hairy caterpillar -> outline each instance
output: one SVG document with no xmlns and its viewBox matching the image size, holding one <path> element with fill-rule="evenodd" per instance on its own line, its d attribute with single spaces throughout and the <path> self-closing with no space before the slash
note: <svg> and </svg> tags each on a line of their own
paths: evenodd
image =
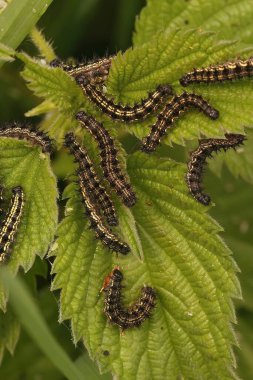
<svg viewBox="0 0 253 380">
<path fill-rule="evenodd" d="M 172 94 L 172 88 L 168 85 L 162 85 L 158 86 L 156 90 L 148 95 L 149 96 L 139 104 L 132 106 L 124 106 L 120 104 L 115 104 L 112 100 L 107 98 L 105 94 L 98 88 L 90 83 L 83 75 L 79 75 L 81 76 L 76 77 L 76 81 L 81 87 L 83 91 L 90 101 L 94 103 L 102 112 L 106 114 L 110 117 L 115 120 L 119 120 L 125 122 L 134 122 L 145 118 L 153 112 L 155 112 L 168 96 Z"/>
<path fill-rule="evenodd" d="M 27 125 L 14 122 L 12 123 L 7 123 L 3 125 L 0 126 L 0 137 L 9 137 L 16 138 L 20 140 L 26 140 L 30 142 L 34 145 L 37 145 L 41 147 L 43 152 L 46 153 L 50 153 L 52 150 L 52 142 L 50 138 L 43 132 Z"/>
<path fill-rule="evenodd" d="M 96 140 L 98 144 L 100 149 L 101 165 L 105 176 L 110 184 L 121 198 L 126 206 L 130 207 L 134 205 L 136 201 L 136 197 L 134 192 L 130 184 L 122 173 L 119 164 L 117 157 L 117 151 L 115 147 L 114 140 L 110 136 L 108 132 L 101 123 L 97 122 L 92 116 L 88 116 L 84 111 L 81 111 L 76 114 L 76 119 L 93 135 Z"/>
<path fill-rule="evenodd" d="M 81 192 L 82 200 L 86 209 L 86 213 L 90 221 L 91 226 L 95 232 L 96 237 L 101 240 L 102 243 L 112 250 L 119 253 L 123 254 L 127 254 L 130 250 L 129 246 L 125 243 L 120 240 L 105 224 L 99 211 L 90 193 L 89 188 L 87 188 L 86 184 L 83 180 L 82 175 L 78 171 L 79 180 L 79 184 Z"/>
<path fill-rule="evenodd" d="M 209 195 L 203 193 L 201 185 L 202 178 L 204 166 L 208 157 L 211 157 L 213 152 L 217 152 L 224 148 L 224 152 L 225 151 L 230 148 L 235 148 L 243 143 L 245 136 L 238 134 L 225 134 L 225 139 L 204 139 L 200 140 L 198 148 L 193 152 L 191 154 L 190 159 L 188 165 L 188 169 L 186 177 L 186 181 L 190 192 L 196 200 L 204 205 L 209 205 L 211 199 Z"/>
<path fill-rule="evenodd" d="M 159 144 L 162 137 L 166 133 L 167 129 L 172 127 L 175 120 L 179 117 L 181 113 L 187 111 L 190 107 L 194 107 L 199 109 L 206 115 L 214 120 L 218 118 L 219 112 L 215 109 L 206 101 L 199 95 L 191 94 L 185 92 L 178 96 L 174 96 L 172 100 L 168 103 L 165 106 L 158 116 L 156 123 L 152 125 L 149 135 L 142 140 L 141 150 L 147 153 L 153 152 Z"/>
<path fill-rule="evenodd" d="M 10 253 L 10 247 L 14 239 L 14 237 L 17 231 L 18 226 L 20 222 L 23 210 L 24 204 L 24 194 L 22 189 L 20 186 L 13 188 L 12 192 L 13 194 L 11 200 L 11 204 L 5 218 L 1 224 L 0 233 L 0 264 L 6 261 Z"/>
<path fill-rule="evenodd" d="M 107 220 L 108 224 L 112 226 L 118 224 L 116 213 L 114 206 L 105 189 L 102 185 L 98 178 L 93 165 L 91 161 L 85 148 L 80 146 L 75 138 L 73 133 L 69 133 L 65 135 L 65 145 L 70 151 L 74 155 L 75 159 L 79 166 L 79 175 L 81 176 L 84 183 L 95 203 L 99 204 Z"/>
<path fill-rule="evenodd" d="M 89 83 L 96 85 L 100 85 L 104 83 L 108 76 L 112 61 L 115 56 L 112 56 L 90 61 L 86 63 L 81 63 L 74 65 L 69 65 L 64 63 L 57 59 L 50 62 L 50 67 L 60 67 L 70 75 L 74 78 L 81 75 L 84 76 Z"/>
<path fill-rule="evenodd" d="M 112 323 L 117 325 L 123 330 L 133 327 L 137 327 L 141 325 L 146 319 L 150 317 L 153 307 L 154 309 L 156 296 L 153 288 L 148 286 L 143 286 L 141 290 L 141 294 L 134 304 L 127 309 L 122 306 L 121 294 L 123 275 L 118 266 L 116 266 L 110 274 L 106 278 L 103 285 L 102 289 L 105 293 L 104 312 L 107 317 Z"/>
<path fill-rule="evenodd" d="M 186 74 L 180 79 L 181 86 L 186 86 L 192 83 L 212 83 L 217 82 L 230 81 L 236 79 L 253 76 L 253 57 L 246 60 L 239 60 L 235 61 L 227 62 L 223 64 L 216 65 L 212 65 L 205 68 L 197 69 L 195 68 L 193 71 Z"/>
</svg>

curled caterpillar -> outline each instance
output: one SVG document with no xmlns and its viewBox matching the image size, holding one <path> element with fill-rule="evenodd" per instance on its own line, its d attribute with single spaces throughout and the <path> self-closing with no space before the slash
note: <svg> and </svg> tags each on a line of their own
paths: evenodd
<svg viewBox="0 0 253 380">
<path fill-rule="evenodd" d="M 167 129 L 172 127 L 174 122 L 179 116 L 183 112 L 187 111 L 191 107 L 197 108 L 202 111 L 205 115 L 214 120 L 218 118 L 219 112 L 215 109 L 206 101 L 199 95 L 191 94 L 185 92 L 178 96 L 174 96 L 172 100 L 168 103 L 165 106 L 158 116 L 156 123 L 152 125 L 149 135 L 142 140 L 141 150 L 147 153 L 153 152 L 159 144 L 162 137 L 166 133 Z"/>
<path fill-rule="evenodd" d="M 76 118 L 92 135 L 96 140 L 99 146 L 100 150 L 101 164 L 104 174 L 106 178 L 110 184 L 121 198 L 126 206 L 130 207 L 134 205 L 136 201 L 136 196 L 134 192 L 130 183 L 126 179 L 124 175 L 122 174 L 117 157 L 117 151 L 115 147 L 114 141 L 111 137 L 108 132 L 101 123 L 97 122 L 92 116 L 88 116 L 84 111 L 81 111 L 76 114 Z"/>
<path fill-rule="evenodd" d="M 204 166 L 208 157 L 211 157 L 213 152 L 217 152 L 224 148 L 224 152 L 225 151 L 230 148 L 235 148 L 243 143 L 245 136 L 238 134 L 225 134 L 225 139 L 204 139 L 200 140 L 198 148 L 193 152 L 191 154 L 190 159 L 188 165 L 188 169 L 186 177 L 186 181 L 190 192 L 196 200 L 204 205 L 209 205 L 211 199 L 209 195 L 203 193 L 201 185 L 202 178 Z"/>
<path fill-rule="evenodd" d="M 119 120 L 125 122 L 134 122 L 145 118 L 153 112 L 155 112 L 168 96 L 172 94 L 172 88 L 168 85 L 162 85 L 158 86 L 156 90 L 148 95 L 149 96 L 139 104 L 132 106 L 124 106 L 120 104 L 115 104 L 112 100 L 107 98 L 105 94 L 98 88 L 91 84 L 84 76 L 81 75 L 76 77 L 77 82 L 81 87 L 84 93 L 89 99 L 92 102 L 104 113 L 110 117 L 115 120 Z"/>
<path fill-rule="evenodd" d="M 19 225 L 21 218 L 23 210 L 24 204 L 24 194 L 22 189 L 19 185 L 18 187 L 13 188 L 12 192 L 13 194 L 11 200 L 11 204 L 5 218 L 1 224 L 0 233 L 0 263 L 5 262 L 9 256 L 10 252 L 10 247 L 13 241 Z"/>
<path fill-rule="evenodd" d="M 92 228 L 95 232 L 96 237 L 101 240 L 103 244 L 113 251 L 126 255 L 130 250 L 129 246 L 125 243 L 120 240 L 105 224 L 101 215 L 94 201 L 86 182 L 83 179 L 83 177 L 79 170 L 78 174 L 80 190 L 81 192 L 82 200 L 86 209 L 86 213 L 89 219 Z"/>
<path fill-rule="evenodd" d="M 94 202 L 100 206 L 103 213 L 106 218 L 109 225 L 113 226 L 118 224 L 118 220 L 117 218 L 115 209 L 113 204 L 105 189 L 102 185 L 98 178 L 95 170 L 91 160 L 85 148 L 80 146 L 75 138 L 73 133 L 69 133 L 65 135 L 65 145 L 74 156 L 76 161 L 79 166 L 79 173 L 89 192 L 91 197 L 93 197 Z"/>
<path fill-rule="evenodd" d="M 64 63 L 57 59 L 50 62 L 50 67 L 60 67 L 70 75 L 74 78 L 81 75 L 85 77 L 88 82 L 95 85 L 101 85 L 104 83 L 108 76 L 112 61 L 115 56 L 106 57 L 101 59 L 90 61 L 86 63 L 80 63 L 76 65 L 69 65 Z"/>
<path fill-rule="evenodd" d="M 20 140 L 26 140 L 32 143 L 33 145 L 37 145 L 41 147 L 43 152 L 46 153 L 51 153 L 52 149 L 52 142 L 50 138 L 43 132 L 33 127 L 27 125 L 14 122 L 12 123 L 7 123 L 3 125 L 0 126 L 0 137 L 7 137 L 16 138 Z"/>
<path fill-rule="evenodd" d="M 196 68 L 192 71 L 183 76 L 180 80 L 181 86 L 186 86 L 192 83 L 212 83 L 217 82 L 230 81 L 236 79 L 253 76 L 253 57 L 248 58 L 250 59 L 244 60 L 240 60 L 228 62 L 224 63 L 225 64 L 212 65 L 205 68 L 197 69 Z"/>
<path fill-rule="evenodd" d="M 118 266 L 113 269 L 113 270 L 106 278 L 103 285 L 102 289 L 105 293 L 104 312 L 107 317 L 112 323 L 117 325 L 123 330 L 133 327 L 137 327 L 141 325 L 146 319 L 150 317 L 153 307 L 154 309 L 156 296 L 153 288 L 148 286 L 143 286 L 141 290 L 141 294 L 134 304 L 127 309 L 122 306 L 122 298 L 121 294 L 123 275 Z"/>
</svg>

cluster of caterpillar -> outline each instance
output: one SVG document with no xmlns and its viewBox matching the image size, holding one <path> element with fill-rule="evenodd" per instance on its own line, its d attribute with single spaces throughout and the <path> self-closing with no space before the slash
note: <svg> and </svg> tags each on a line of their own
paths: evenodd
<svg viewBox="0 0 253 380">
<path fill-rule="evenodd" d="M 82 200 L 85 206 L 86 213 L 90 221 L 91 226 L 95 232 L 96 237 L 101 240 L 104 245 L 116 252 L 123 254 L 127 254 L 130 250 L 129 246 L 118 238 L 105 224 L 100 211 L 100 207 L 110 225 L 117 225 L 117 219 L 114 206 L 105 189 L 100 182 L 93 166 L 92 162 L 84 148 L 80 146 L 72 133 L 68 133 L 65 137 L 65 145 L 74 156 L 79 167 L 77 172 L 78 176 L 78 181 L 80 189 Z"/>
<path fill-rule="evenodd" d="M 170 85 L 160 85 L 139 104 L 132 106 L 124 106 L 120 104 L 116 104 L 103 93 L 99 86 L 105 82 L 114 56 L 83 64 L 73 65 L 67 65 L 57 60 L 50 62 L 51 67 L 60 67 L 75 79 L 82 89 L 85 95 L 105 114 L 113 119 L 129 123 L 142 120 L 158 110 L 162 103 L 173 93 Z M 84 147 L 80 146 L 71 132 L 65 136 L 65 145 L 73 155 L 79 166 L 77 173 L 81 194 L 91 226 L 100 240 L 113 251 L 125 254 L 130 251 L 129 246 L 118 238 L 104 222 L 102 212 L 107 221 L 108 225 L 113 226 L 118 223 L 115 207 L 105 189 L 99 180 L 93 165 Z M 123 330 L 141 325 L 150 315 L 155 305 L 156 295 L 154 289 L 148 286 L 143 286 L 139 297 L 134 304 L 127 308 L 123 308 L 121 295 L 123 275 L 118 266 L 105 279 L 102 289 L 105 293 L 104 312 L 108 319 Z M 114 141 L 102 124 L 81 110 L 76 114 L 76 118 L 91 134 L 97 142 L 100 149 L 101 164 L 105 177 L 126 205 L 130 207 L 136 203 L 136 196 L 131 185 L 122 173 L 120 168 Z M 159 144 L 162 137 L 180 115 L 191 107 L 197 108 L 212 120 L 219 118 L 219 112 L 199 95 L 184 92 L 180 95 L 175 95 L 164 107 L 157 117 L 155 124 L 151 126 L 150 134 L 142 140 L 141 150 L 147 153 L 153 152 Z M 203 193 L 201 186 L 203 167 L 207 158 L 214 152 L 224 149 L 234 148 L 242 144 L 245 138 L 242 134 L 226 134 L 224 139 L 201 139 L 198 148 L 191 154 L 186 179 L 190 192 L 196 200 L 205 205 L 210 204 L 210 197 Z M 251 58 L 200 69 L 195 69 L 183 76 L 180 80 L 181 85 L 186 86 L 192 83 L 210 83 L 227 81 L 253 76 L 253 59 Z M 10 254 L 10 249 L 20 223 L 24 205 L 24 193 L 22 187 L 14 187 L 10 207 L 0 227 L 0 263 L 5 262 Z M 33 144 L 40 146 L 44 153 L 50 153 L 52 149 L 52 142 L 46 134 L 25 124 L 13 123 L 4 125 L 0 129 L 0 137 L 9 137 L 27 140 Z M 0 198 L 2 201 L 2 188 L 0 188 Z"/>
<path fill-rule="evenodd" d="M 89 132 L 93 136 L 97 142 L 100 149 L 101 164 L 103 171 L 105 177 L 118 194 L 122 199 L 124 203 L 127 207 L 131 207 L 135 204 L 136 200 L 136 196 L 133 190 L 131 185 L 121 171 L 117 157 L 117 152 L 114 141 L 107 131 L 104 127 L 102 123 L 97 122 L 92 116 L 87 115 L 84 111 L 81 111 L 76 114 L 76 118 Z"/>
<path fill-rule="evenodd" d="M 105 295 L 104 306 L 104 312 L 108 319 L 114 324 L 118 325 L 122 331 L 129 328 L 136 327 L 140 326 L 146 319 L 150 317 L 152 311 L 155 305 L 156 296 L 155 292 L 153 288 L 149 286 L 143 286 L 139 298 L 127 309 L 123 307 L 122 302 L 122 295 L 121 295 L 123 275 L 118 266 L 116 266 L 113 270 L 105 279 L 101 291 L 104 291 Z"/>
<path fill-rule="evenodd" d="M 109 225 L 114 226 L 118 224 L 118 219 L 116 213 L 115 208 L 110 198 L 101 182 L 98 177 L 91 160 L 85 148 L 78 143 L 73 133 L 67 133 L 65 136 L 65 145 L 74 156 L 76 161 L 79 166 L 79 175 L 81 178 L 83 183 L 85 183 L 87 190 L 101 209 L 103 213 L 106 218 Z"/>
<path fill-rule="evenodd" d="M 209 195 L 203 193 L 201 183 L 203 172 L 203 168 L 206 161 L 206 158 L 211 156 L 213 152 L 216 152 L 222 149 L 226 150 L 230 148 L 235 148 L 243 143 L 245 136 L 238 134 L 225 133 L 225 139 L 203 139 L 199 141 L 199 146 L 195 151 L 191 153 L 190 159 L 188 165 L 188 169 L 186 177 L 186 181 L 190 192 L 196 200 L 205 205 L 209 205 L 211 199 Z M 253 76 L 253 57 L 248 58 L 250 59 L 230 61 L 222 64 L 208 66 L 205 68 L 196 68 L 182 76 L 180 80 L 180 83 L 183 87 L 193 83 L 219 83 Z"/>
<path fill-rule="evenodd" d="M 76 81 L 81 87 L 85 95 L 105 114 L 116 120 L 127 122 L 133 122 L 144 119 L 157 110 L 167 97 L 173 94 L 170 85 L 160 86 L 139 104 L 134 105 L 133 107 L 116 104 L 104 94 L 84 71 L 83 66 L 68 70 L 70 74 L 75 77 Z M 149 316 L 155 300 L 155 294 L 153 289 L 149 287 L 143 287 L 141 295 L 134 305 L 128 309 L 124 309 L 121 302 L 121 284 L 123 277 L 121 272 L 117 266 L 107 277 L 103 286 L 105 294 L 105 302 L 104 311 L 108 319 L 123 330 L 132 327 L 138 326 Z M 95 138 L 100 148 L 101 162 L 105 176 L 121 197 L 126 205 L 131 206 L 136 200 L 129 184 L 121 173 L 118 165 L 117 154 L 113 140 L 103 126 L 85 112 L 81 111 L 75 116 L 81 123 Z M 219 116 L 219 111 L 214 108 L 204 99 L 200 95 L 185 93 L 174 96 L 164 107 L 157 117 L 155 124 L 151 126 L 150 134 L 142 140 L 141 150 L 147 153 L 153 152 L 159 144 L 162 137 L 180 115 L 192 107 L 197 108 L 212 120 L 216 120 Z M 205 160 L 212 152 L 238 146 L 245 138 L 241 135 L 226 134 L 226 139 L 210 139 L 202 140 L 198 149 L 192 155 L 188 167 L 188 172 L 186 178 L 191 194 L 200 202 L 206 205 L 210 203 L 210 197 L 203 193 L 200 185 Z M 202 74 L 200 69 L 190 73 L 181 80 L 181 84 L 186 85 L 191 82 L 193 78 L 196 82 L 205 81 L 226 80 L 251 75 L 252 65 L 241 61 L 234 65 L 229 64 L 216 68 L 204 69 Z M 105 80 L 103 76 L 100 84 Z"/>
<path fill-rule="evenodd" d="M 199 95 L 191 94 L 185 92 L 179 96 L 174 96 L 172 100 L 166 104 L 164 108 L 160 113 L 157 118 L 156 122 L 151 128 L 149 135 L 143 139 L 142 143 L 141 150 L 147 153 L 150 153 L 154 151 L 160 142 L 162 136 L 166 133 L 167 129 L 171 127 L 180 114 L 186 111 L 191 107 L 197 108 L 201 111 L 207 116 L 211 119 L 214 120 L 218 118 L 219 114 L 218 110 L 214 109 L 210 104 Z"/>
</svg>

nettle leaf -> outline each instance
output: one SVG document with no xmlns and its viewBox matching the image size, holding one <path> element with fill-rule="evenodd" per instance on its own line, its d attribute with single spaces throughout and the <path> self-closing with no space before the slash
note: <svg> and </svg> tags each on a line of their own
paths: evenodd
<svg viewBox="0 0 253 380">
<path fill-rule="evenodd" d="M 17 53 L 17 57 L 25 63 L 25 67 L 22 73 L 23 78 L 27 81 L 28 88 L 33 91 L 36 96 L 46 99 L 48 103 L 51 102 L 56 105 L 59 110 L 65 115 L 70 116 L 75 112 L 76 113 L 80 108 L 83 102 L 83 97 L 81 89 L 75 84 L 74 80 L 61 69 L 59 68 L 52 68 L 45 64 L 45 62 L 33 59 L 24 53 Z"/>
<path fill-rule="evenodd" d="M 223 165 L 225 164 L 231 172 L 236 178 L 240 177 L 249 183 L 253 184 L 253 159 L 252 161 L 253 153 L 253 131 L 248 129 L 246 139 L 244 145 L 236 149 L 236 153 L 230 150 L 226 152 L 222 152 L 217 155 L 214 160 L 210 160 L 210 167 L 213 172 L 221 176 Z"/>
<path fill-rule="evenodd" d="M 160 159 L 153 155 L 147 159 L 144 154 L 136 153 L 129 158 L 127 164 L 129 174 L 138 196 L 137 203 L 130 211 L 142 249 L 144 260 L 140 261 L 136 255 L 131 254 L 123 257 L 112 253 L 95 240 L 94 234 L 89 228 L 74 184 L 68 186 L 64 196 L 69 198 L 66 207 L 66 215 L 58 229 L 58 238 L 52 249 L 51 254 L 56 256 L 52 271 L 55 275 L 52 290 L 61 289 L 60 320 L 71 319 L 74 341 L 83 340 L 92 358 L 98 362 L 101 370 L 105 372 L 110 370 L 121 379 L 177 379 L 180 375 L 188 379 L 234 379 L 231 368 L 234 363 L 230 345 L 236 342 L 229 322 L 235 321 L 231 297 L 240 296 L 240 289 L 235 273 L 238 269 L 230 256 L 231 252 L 219 237 L 221 227 L 208 216 L 204 207 L 197 204 L 188 193 L 184 179 L 186 166 L 167 159 Z M 157 304 L 152 317 L 139 328 L 130 329 L 121 334 L 118 327 L 110 324 L 103 313 L 103 294 L 99 293 L 104 279 L 114 265 L 120 265 L 124 274 L 124 299 L 127 304 L 132 302 L 136 299 L 144 283 L 154 287 L 157 293 Z M 123 228 L 119 233 L 126 240 Z M 120 217 L 125 217 L 120 209 Z"/>
<path fill-rule="evenodd" d="M 0 138 L 0 169 L 1 185 L 5 187 L 4 199 L 8 199 L 6 207 L 8 207 L 12 188 L 19 185 L 23 187 L 25 195 L 25 203 L 24 210 L 19 228 L 11 252 L 8 268 L 15 274 L 21 266 L 26 273 L 32 266 L 37 255 L 43 258 L 47 252 L 49 246 L 53 239 L 57 223 L 57 193 L 56 180 L 51 170 L 48 156 L 42 153 L 40 147 L 31 147 L 28 143 L 9 138 Z M 7 296 L 4 290 L 0 288 L 0 308 L 5 309 Z"/>
<path fill-rule="evenodd" d="M 203 30 L 212 30 L 218 32 L 221 39 L 232 39 L 236 38 L 246 43 L 252 43 L 253 32 L 252 25 L 253 10 L 251 0 L 233 1 L 235 0 L 214 0 L 210 1 L 200 0 L 193 0 L 189 1 L 181 0 L 161 0 L 158 2 L 155 0 L 147 0 L 147 6 L 142 11 L 136 23 L 136 32 L 133 39 L 135 45 L 141 45 L 149 41 L 156 33 L 169 27 L 172 29 L 176 27 L 183 27 L 187 26 L 193 28 L 200 28 Z"/>
<path fill-rule="evenodd" d="M 195 30 L 174 31 L 159 33 L 148 43 L 138 48 L 130 49 L 123 55 L 119 55 L 113 62 L 108 81 L 109 91 L 115 95 L 117 99 L 126 102 L 139 100 L 144 97 L 160 83 L 171 83 L 178 94 L 186 90 L 179 86 L 179 78 L 194 67 L 199 67 L 218 62 L 223 62 L 236 56 L 236 44 L 229 42 L 217 42 L 212 34 Z M 229 83 L 189 86 L 187 92 L 194 92 L 201 95 L 220 111 L 220 117 L 215 122 L 195 110 L 185 113 L 167 133 L 167 137 L 163 138 L 163 142 L 169 144 L 173 142 L 184 145 L 184 140 L 196 139 L 202 134 L 207 136 L 218 137 L 224 136 L 224 131 L 243 132 L 245 126 L 253 123 L 253 82 L 250 78 Z M 128 131 L 141 138 L 147 135 L 156 118 L 152 118 L 142 123 L 137 123 L 129 126 Z M 246 53 L 250 56 L 250 52 Z"/>
<path fill-rule="evenodd" d="M 18 320 L 16 318 L 11 310 L 10 309 L 5 313 L 0 310 L 0 334 L 1 338 L 0 343 L 0 364 L 1 364 L 4 354 L 5 349 L 7 349 L 12 355 L 14 351 L 20 334 L 20 324 Z"/>
</svg>

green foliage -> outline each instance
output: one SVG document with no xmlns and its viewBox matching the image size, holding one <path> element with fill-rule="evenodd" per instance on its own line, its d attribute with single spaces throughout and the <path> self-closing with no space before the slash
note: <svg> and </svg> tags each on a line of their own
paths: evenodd
<svg viewBox="0 0 253 380">
<path fill-rule="evenodd" d="M 185 167 L 172 161 L 150 157 L 148 161 L 141 153 L 130 156 L 128 163 L 128 172 L 137 192 L 138 202 L 132 211 L 137 231 L 142 245 L 144 259 L 141 263 L 131 254 L 127 257 L 116 257 L 94 240 L 94 235 L 83 222 L 80 202 L 73 186 L 69 187 L 65 195 L 70 197 L 66 207 L 67 215 L 60 225 L 58 231 L 59 237 L 52 252 L 56 257 L 52 271 L 56 274 L 53 284 L 53 290 L 61 288 L 61 320 L 71 319 L 74 340 L 84 339 L 93 358 L 98 361 L 103 371 L 111 369 L 122 379 L 138 378 L 143 379 L 149 378 L 146 369 L 150 368 L 153 378 L 175 378 L 179 372 L 187 378 L 199 378 L 212 379 L 215 375 L 222 379 L 231 378 L 228 362 L 232 359 L 229 347 L 234 338 L 229 326 L 229 320 L 234 318 L 229 296 L 239 296 L 239 286 L 234 273 L 236 268 L 230 257 L 230 251 L 216 235 L 221 228 L 206 215 L 204 206 L 197 206 L 187 193 L 184 177 Z M 115 264 L 119 264 L 125 273 L 124 291 L 126 303 L 134 301 L 143 283 L 154 286 L 158 295 L 157 305 L 153 317 L 140 328 L 127 331 L 121 336 L 118 328 L 107 322 L 102 312 L 103 306 L 103 296 L 98 294 L 104 278 Z M 188 360 L 190 356 L 194 358 L 195 365 L 190 365 Z M 102 354 L 107 350 L 111 353 L 108 357 Z M 130 344 L 134 344 L 135 350 L 129 350 Z M 166 365 L 161 365 L 160 357 Z"/>
<path fill-rule="evenodd" d="M 28 87 L 42 102 L 25 114 L 29 116 L 46 115 L 39 125 L 55 138 L 58 147 L 62 147 L 62 139 L 66 131 L 72 129 L 83 138 L 99 169 L 96 145 L 78 126 L 73 116 L 81 107 L 102 121 L 117 141 L 121 160 L 137 193 L 138 203 L 130 210 L 116 202 L 120 223 L 115 230 L 131 247 L 131 253 L 127 257 L 116 256 L 95 240 L 93 231 L 89 229 L 75 182 L 66 187 L 63 198 L 68 198 L 64 214 L 57 230 L 57 238 L 50 250 L 50 255 L 55 256 L 52 271 L 55 275 L 51 290 L 60 290 L 60 320 L 70 319 L 74 342 L 83 341 L 90 355 L 98 364 L 102 372 L 112 371 L 120 379 L 204 379 L 234 379 L 235 361 L 230 347 L 237 341 L 230 324 L 236 321 L 231 297 L 241 297 L 236 273 L 238 269 L 231 256 L 231 252 L 219 235 L 224 229 L 206 213 L 206 209 L 189 196 L 185 181 L 186 163 L 180 164 L 169 157 L 172 150 L 165 151 L 163 158 L 157 154 L 150 156 L 137 152 L 139 140 L 126 141 L 125 134 L 133 134 L 140 139 L 147 134 L 154 118 L 130 126 L 111 122 L 89 103 L 73 80 L 59 68 L 51 68 L 41 59 L 32 58 L 25 53 L 16 52 L 15 56 L 25 64 L 22 75 Z M 193 68 L 226 61 L 240 54 L 247 57 L 252 54 L 253 48 L 247 44 L 252 37 L 252 5 L 249 0 L 239 2 L 194 0 L 190 1 L 150 0 L 137 22 L 133 48 L 119 54 L 113 63 L 107 83 L 108 92 L 118 101 L 132 104 L 142 99 L 159 84 L 170 82 L 178 94 L 184 90 L 177 81 L 183 74 Z M 15 274 L 20 266 L 29 271 L 37 255 L 43 258 L 55 234 L 57 215 L 56 200 L 57 196 L 56 183 L 50 167 L 49 158 L 41 154 L 39 148 L 32 148 L 24 142 L 0 139 L 0 175 L 4 184 L 9 190 L 17 184 L 24 187 L 27 200 L 25 213 L 12 254 L 9 267 Z M 230 83 L 191 86 L 188 91 L 199 93 L 221 112 L 218 121 L 211 121 L 201 114 L 189 112 L 182 117 L 163 140 L 165 144 L 184 145 L 200 136 L 223 137 L 225 131 L 244 133 L 244 127 L 253 125 L 252 101 L 252 78 Z M 157 305 L 151 318 L 138 329 L 130 330 L 121 335 L 119 329 L 108 322 L 103 313 L 103 294 L 99 293 L 104 278 L 115 265 L 120 265 L 124 274 L 124 300 L 127 305 L 135 300 L 143 284 L 153 286 L 157 293 Z M 253 177 L 252 154 L 252 131 L 249 130 L 246 145 L 236 153 L 229 152 L 214 159 L 211 168 L 220 175 L 224 163 L 236 175 L 252 184 Z M 217 208 L 229 216 L 224 222 L 227 238 L 235 251 L 243 250 L 245 262 L 238 260 L 242 268 L 247 268 L 247 260 L 252 254 L 252 240 L 243 243 L 237 227 L 234 235 L 230 226 L 240 208 L 239 198 L 234 203 L 223 193 Z M 31 36 L 42 56 L 49 62 L 54 56 L 54 52 L 36 29 Z M 7 61 L 13 60 L 14 51 L 0 44 L 0 59 Z M 2 347 L 14 348 L 15 329 L 10 328 Z M 55 167 L 62 178 L 75 172 L 72 164 Z M 22 303 L 17 302 L 16 311 L 31 335 L 34 335 L 22 314 Z M 1 308 L 6 308 L 6 293 L 2 290 L 0 294 Z M 252 305 L 252 294 L 249 290 L 245 297 L 248 305 Z M 234 196 L 247 198 L 248 194 L 238 189 Z M 252 282 L 242 280 L 243 286 L 251 290 Z M 48 356 L 50 351 L 41 337 L 44 342 L 42 348 Z M 15 48 L 18 40 L 10 40 L 9 46 Z M 45 326 L 38 326 L 39 335 L 45 331 Z M 207 187 L 214 190 L 216 179 Z M 230 207 L 235 214 L 230 217 Z M 234 41 L 239 37 L 243 43 Z"/>
<path fill-rule="evenodd" d="M 57 195 L 56 180 L 50 168 L 49 157 L 42 153 L 39 147 L 34 148 L 25 142 L 9 138 L 0 138 L 0 171 L 1 183 L 6 189 L 4 197 L 10 199 L 11 189 L 18 185 L 23 187 L 25 195 L 25 205 L 19 230 L 12 251 L 8 267 L 15 274 L 21 266 L 26 272 L 31 268 L 37 255 L 43 258 L 47 251 L 49 245 L 53 239 L 57 222 L 57 204 L 56 206 Z M 6 304 L 6 295 L 2 288 L 0 294 L 0 307 L 5 310 Z"/>
<path fill-rule="evenodd" d="M 83 96 L 81 90 L 75 83 L 62 69 L 58 68 L 53 69 L 47 66 L 43 63 L 31 58 L 27 55 L 22 53 L 17 53 L 17 57 L 21 59 L 25 64 L 25 68 L 22 74 L 23 78 L 27 81 L 29 89 L 33 91 L 38 97 L 46 98 L 47 102 L 51 102 L 63 113 L 68 117 L 79 110 L 83 102 Z"/>
<path fill-rule="evenodd" d="M 195 66 L 201 67 L 216 62 L 223 62 L 236 55 L 236 44 L 229 42 L 220 42 L 215 40 L 213 34 L 195 30 L 179 31 L 174 30 L 157 34 L 151 41 L 140 47 L 128 50 L 125 54 L 119 55 L 113 64 L 108 81 L 108 86 L 111 93 L 118 94 L 117 99 L 125 101 L 135 101 L 146 96 L 147 92 L 154 89 L 160 83 L 171 83 L 179 95 L 184 89 L 180 88 L 178 82 L 183 73 L 190 71 Z M 200 94 L 221 112 L 218 120 L 213 121 L 202 114 L 196 116 L 196 112 L 189 112 L 178 120 L 162 142 L 169 144 L 173 141 L 178 144 L 185 144 L 185 140 L 198 138 L 201 133 L 207 136 L 220 137 L 224 135 L 224 130 L 236 132 L 243 132 L 243 127 L 252 123 L 253 115 L 252 106 L 253 82 L 249 80 L 210 85 L 191 86 L 188 90 Z M 144 137 L 148 132 L 148 127 L 153 123 L 149 121 L 131 126 L 129 131 L 139 137 Z M 238 102 L 239 97 L 243 102 Z"/>
<path fill-rule="evenodd" d="M 147 5 L 142 11 L 140 16 L 136 24 L 136 32 L 134 36 L 134 45 L 141 45 L 149 41 L 157 33 L 169 27 L 170 29 L 187 27 L 192 28 L 199 28 L 203 30 L 211 30 L 217 32 L 221 40 L 235 38 L 245 43 L 251 44 L 253 35 L 252 24 L 253 10 L 251 0 L 243 0 L 239 1 L 229 0 L 214 0 L 210 1 L 200 0 L 193 0 L 189 1 L 183 0 L 148 0 Z"/>
<path fill-rule="evenodd" d="M 49 62 L 56 58 L 56 56 L 53 49 L 51 44 L 45 39 L 41 31 L 34 27 L 31 32 L 30 34 L 33 42 L 37 48 L 41 56 L 47 60 Z"/>
</svg>

